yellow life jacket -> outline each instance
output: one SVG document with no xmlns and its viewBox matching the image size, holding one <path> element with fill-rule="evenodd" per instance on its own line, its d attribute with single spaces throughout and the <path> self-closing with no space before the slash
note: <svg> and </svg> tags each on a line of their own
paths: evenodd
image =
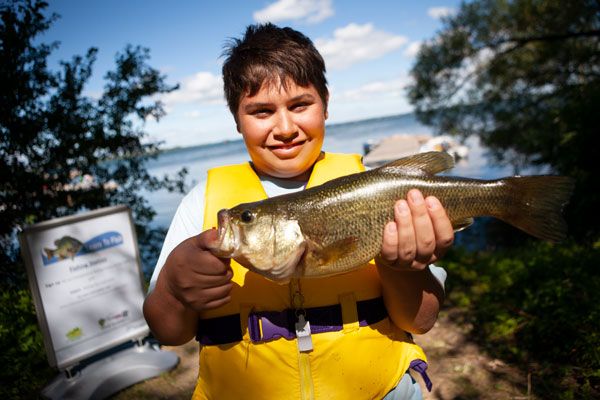
<svg viewBox="0 0 600 400">
<path fill-rule="evenodd" d="M 382 398 L 394 388 L 413 362 L 427 361 L 421 348 L 413 343 L 404 331 L 395 326 L 387 316 L 372 325 L 360 326 L 356 303 L 382 296 L 379 278 L 375 264 L 371 263 L 347 273 L 330 277 L 307 279 L 294 279 L 288 284 L 275 283 L 231 261 L 233 272 L 231 302 L 221 307 L 201 313 L 200 321 L 232 316 L 236 325 L 238 314 L 242 340 L 229 343 L 200 346 L 199 373 L 194 399 L 366 399 Z M 340 305 L 344 328 L 336 331 L 311 334 L 314 350 L 300 353 L 296 338 L 288 339 L 283 337 L 262 342 L 253 342 L 248 331 L 248 317 L 250 313 L 325 306 Z M 217 225 L 217 212 L 223 208 L 230 208 L 240 203 L 256 201 L 267 198 L 259 178 L 249 163 L 211 169 L 208 173 L 206 192 L 204 231 Z M 325 153 L 313 168 L 307 187 L 316 186 L 334 178 L 364 170 L 360 156 Z"/>
</svg>

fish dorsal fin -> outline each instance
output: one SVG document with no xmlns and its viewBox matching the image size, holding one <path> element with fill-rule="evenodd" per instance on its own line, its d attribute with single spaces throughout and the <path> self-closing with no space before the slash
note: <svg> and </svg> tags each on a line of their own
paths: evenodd
<svg viewBox="0 0 600 400">
<path fill-rule="evenodd" d="M 454 160 L 452 156 L 445 152 L 432 151 L 430 152 L 420 153 L 399 159 L 384 165 L 378 168 L 383 172 L 388 169 L 391 172 L 400 172 L 406 175 L 431 176 L 448 170 L 454 167 Z"/>
</svg>

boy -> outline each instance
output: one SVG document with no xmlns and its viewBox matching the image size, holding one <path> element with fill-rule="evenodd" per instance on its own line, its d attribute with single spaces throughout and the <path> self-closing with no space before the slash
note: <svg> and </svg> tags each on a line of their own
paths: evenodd
<svg viewBox="0 0 600 400">
<path fill-rule="evenodd" d="M 243 40 L 236 40 L 230 47 L 223 68 L 225 95 L 252 161 L 241 165 L 222 167 L 209 171 L 206 189 L 197 186 L 183 200 L 170 227 L 144 306 L 144 313 L 154 336 L 165 345 L 182 345 L 194 337 L 201 342 L 199 378 L 193 398 L 255 398 L 294 399 L 327 398 L 402 399 L 420 398 L 420 388 L 406 371 L 423 365 L 426 358 L 405 332 L 424 333 L 434 325 L 443 297 L 444 270 L 429 265 L 442 256 L 453 240 L 453 229 L 440 202 L 434 197 L 425 198 L 415 189 L 394 205 L 395 221 L 386 225 L 381 253 L 375 261 L 346 274 L 316 279 L 293 279 L 288 285 L 277 284 L 243 268 L 234 261 L 216 258 L 209 250 L 216 244 L 216 212 L 220 209 L 313 186 L 335 177 L 364 170 L 359 156 L 322 153 L 328 97 L 324 62 L 310 40 L 297 31 L 268 24 L 248 27 Z"/>
</svg>

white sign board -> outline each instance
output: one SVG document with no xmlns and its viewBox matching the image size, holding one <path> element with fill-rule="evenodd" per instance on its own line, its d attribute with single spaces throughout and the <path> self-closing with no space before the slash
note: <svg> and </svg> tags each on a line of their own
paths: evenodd
<svg viewBox="0 0 600 400">
<path fill-rule="evenodd" d="M 136 236 L 130 210 L 125 206 L 115 206 L 74 216 L 55 219 L 26 227 L 19 235 L 21 250 L 26 265 L 39 323 L 44 339 L 47 354 L 50 366 L 65 369 L 88 357 L 130 340 L 147 336 L 149 332 L 142 311 L 145 290 Z"/>
</svg>

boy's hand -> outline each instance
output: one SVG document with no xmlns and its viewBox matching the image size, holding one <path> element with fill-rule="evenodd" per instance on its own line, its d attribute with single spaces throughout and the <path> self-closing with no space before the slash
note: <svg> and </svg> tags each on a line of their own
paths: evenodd
<svg viewBox="0 0 600 400">
<path fill-rule="evenodd" d="M 407 199 L 398 200 L 395 204 L 394 209 L 395 221 L 388 223 L 385 227 L 381 252 L 376 259 L 378 267 L 385 266 L 396 270 L 413 271 L 422 270 L 440 258 L 453 243 L 454 233 L 451 223 L 443 207 L 437 198 L 430 196 L 424 199 L 420 191 L 412 188 L 408 193 Z"/>
<path fill-rule="evenodd" d="M 164 273 L 166 286 L 170 293 L 185 306 L 197 311 L 216 308 L 230 301 L 230 293 L 232 286 L 231 280 L 233 272 L 229 264 L 231 260 L 218 258 L 209 250 L 217 240 L 217 231 L 213 229 L 204 232 L 188 239 L 179 244 L 169 255 L 160 274 Z"/>
</svg>

